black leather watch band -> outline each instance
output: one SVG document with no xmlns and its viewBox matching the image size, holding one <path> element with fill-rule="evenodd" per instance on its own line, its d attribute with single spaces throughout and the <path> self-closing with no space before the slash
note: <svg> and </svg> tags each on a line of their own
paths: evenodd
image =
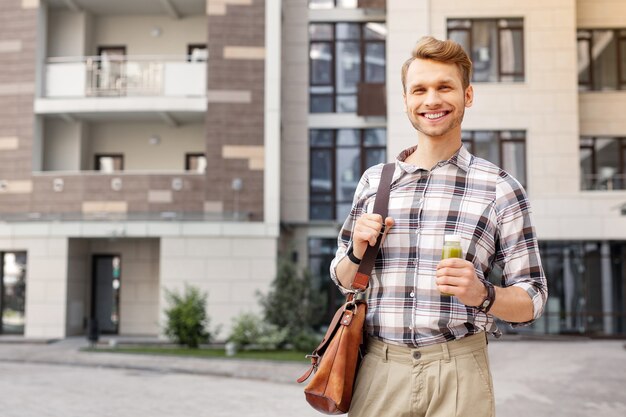
<svg viewBox="0 0 626 417">
<path fill-rule="evenodd" d="M 495 301 L 495 289 L 492 283 L 487 280 L 482 280 L 483 285 L 487 288 L 487 294 L 485 298 L 481 304 L 477 306 L 478 310 L 488 314 Z"/>
<path fill-rule="evenodd" d="M 353 248 L 351 245 L 347 252 L 347 255 L 351 262 L 358 265 L 360 264 L 362 260 L 356 257 L 353 252 Z"/>
</svg>

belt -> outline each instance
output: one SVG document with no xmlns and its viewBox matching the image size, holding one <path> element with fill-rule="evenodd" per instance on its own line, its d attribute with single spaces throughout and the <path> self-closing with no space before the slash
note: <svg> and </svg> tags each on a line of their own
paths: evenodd
<svg viewBox="0 0 626 417">
<path fill-rule="evenodd" d="M 464 337 L 460 339 L 423 347 L 413 348 L 402 346 L 389 344 L 374 338 L 368 338 L 366 346 L 366 352 L 381 357 L 385 360 L 404 363 L 413 363 L 417 360 L 424 362 L 442 360 L 448 360 L 452 357 L 468 354 L 485 348 L 487 344 L 486 335 L 483 331 L 476 334 Z"/>
</svg>

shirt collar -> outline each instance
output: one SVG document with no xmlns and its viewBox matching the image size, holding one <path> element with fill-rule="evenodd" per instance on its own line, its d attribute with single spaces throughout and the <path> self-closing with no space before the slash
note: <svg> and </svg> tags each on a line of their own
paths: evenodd
<svg viewBox="0 0 626 417">
<path fill-rule="evenodd" d="M 442 166 L 450 163 L 467 172 L 472 162 L 473 157 L 463 144 L 454 155 L 446 161 L 439 162 L 436 166 Z M 404 149 L 397 157 L 396 162 L 396 166 L 408 173 L 413 173 L 422 168 L 405 162 L 406 158 L 413 153 L 417 149 L 417 145 Z"/>
</svg>

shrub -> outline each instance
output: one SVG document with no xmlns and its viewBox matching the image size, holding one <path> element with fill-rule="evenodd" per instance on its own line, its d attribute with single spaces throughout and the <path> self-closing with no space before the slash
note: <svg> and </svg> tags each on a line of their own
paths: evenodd
<svg viewBox="0 0 626 417">
<path fill-rule="evenodd" d="M 294 262 L 280 258 L 276 277 L 267 295 L 260 295 L 260 302 L 264 311 L 264 317 L 267 322 L 286 330 L 288 341 L 295 346 L 295 338 L 302 339 L 306 333 L 310 336 L 315 334 L 314 329 L 318 327 L 323 319 L 326 306 L 325 298 L 321 292 L 314 289 L 312 283 L 312 279 L 308 269 L 300 272 Z"/>
<path fill-rule="evenodd" d="M 287 333 L 286 329 L 280 329 L 276 326 L 265 322 L 257 315 L 250 313 L 243 313 L 233 319 L 233 327 L 228 340 L 236 344 L 238 349 L 253 348 L 264 350 L 274 350 L 282 346 L 285 342 L 287 337 Z"/>
<path fill-rule="evenodd" d="M 167 319 L 166 325 L 164 331 L 169 338 L 180 345 L 185 345 L 191 348 L 197 348 L 202 343 L 206 343 L 210 342 L 212 336 L 208 330 L 209 320 L 206 309 L 208 294 L 202 292 L 196 287 L 186 285 L 183 294 L 165 289 L 165 294 L 169 307 L 165 312 Z"/>
</svg>

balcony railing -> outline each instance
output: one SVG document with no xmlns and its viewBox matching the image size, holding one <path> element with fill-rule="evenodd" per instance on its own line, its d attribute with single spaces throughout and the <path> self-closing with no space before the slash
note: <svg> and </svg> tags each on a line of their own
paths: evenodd
<svg viewBox="0 0 626 417">
<path fill-rule="evenodd" d="M 206 61 L 191 61 L 192 57 L 142 56 L 127 56 L 119 59 L 105 58 L 98 56 L 77 57 L 49 58 L 46 65 L 45 90 L 44 96 L 48 98 L 108 97 L 141 96 L 196 97 L 206 95 Z"/>
<path fill-rule="evenodd" d="M 616 174 L 608 176 L 607 175 L 591 174 L 587 174 L 583 173 L 581 176 L 581 190 L 626 190 L 626 174 Z"/>
</svg>

